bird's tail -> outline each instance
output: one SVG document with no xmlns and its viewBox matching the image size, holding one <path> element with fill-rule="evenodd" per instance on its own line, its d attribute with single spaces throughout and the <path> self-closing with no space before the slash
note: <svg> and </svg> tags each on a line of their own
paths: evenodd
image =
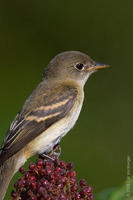
<svg viewBox="0 0 133 200">
<path fill-rule="evenodd" d="M 7 190 L 9 184 L 11 179 L 12 179 L 13 176 L 15 172 L 15 168 L 14 164 L 15 164 L 13 159 L 12 157 L 10 158 L 3 163 L 0 167 L 0 200 L 3 200 Z"/>
<path fill-rule="evenodd" d="M 3 164 L 0 165 L 0 200 L 3 200 L 5 196 L 8 186 L 11 180 L 14 175 L 24 163 L 26 161 L 23 155 L 24 155 L 24 152 L 22 151 L 20 151 L 13 156 L 9 158 L 7 159 L 9 160 L 4 161 Z"/>
</svg>

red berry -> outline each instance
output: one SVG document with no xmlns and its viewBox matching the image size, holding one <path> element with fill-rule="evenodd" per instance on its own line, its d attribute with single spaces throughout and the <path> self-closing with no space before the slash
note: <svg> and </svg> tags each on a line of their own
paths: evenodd
<svg viewBox="0 0 133 200">
<path fill-rule="evenodd" d="M 66 162 L 62 160 L 61 159 L 60 164 L 61 168 L 66 168 Z"/>
<path fill-rule="evenodd" d="M 81 187 L 83 187 L 87 184 L 86 183 L 85 179 L 81 179 L 79 183 Z"/>
<path fill-rule="evenodd" d="M 69 180 L 72 185 L 76 183 L 76 178 L 75 177 L 71 177 L 73 178 L 69 178 L 71 179 Z"/>
<path fill-rule="evenodd" d="M 19 169 L 20 173 L 24 174 L 24 167 L 22 167 Z"/>
<path fill-rule="evenodd" d="M 59 179 L 60 175 L 59 173 L 54 173 L 53 178 L 55 179 Z"/>
<path fill-rule="evenodd" d="M 47 167 L 46 170 L 46 172 L 48 175 L 51 174 L 52 171 L 50 167 Z"/>
<path fill-rule="evenodd" d="M 61 168 L 60 167 L 56 167 L 54 170 L 55 173 L 59 173 L 61 170 Z"/>
<path fill-rule="evenodd" d="M 44 180 L 43 179 L 42 184 L 44 187 L 48 187 L 50 184 L 48 180 Z"/>
<path fill-rule="evenodd" d="M 66 172 L 67 173 L 65 169 L 61 169 L 60 172 L 60 173 L 62 176 L 66 176 Z"/>
<path fill-rule="evenodd" d="M 69 162 L 67 165 L 67 170 L 71 170 L 72 169 L 74 165 L 73 162 Z"/>
<path fill-rule="evenodd" d="M 86 190 L 87 189 L 83 188 L 80 193 L 83 197 L 84 196 L 87 195 Z"/>
<path fill-rule="evenodd" d="M 37 198 L 34 194 L 33 196 L 31 196 L 30 200 L 37 200 Z"/>
<path fill-rule="evenodd" d="M 44 195 L 45 191 L 45 189 L 41 186 L 39 189 L 39 193 L 42 195 Z"/>
<path fill-rule="evenodd" d="M 42 161 L 44 160 L 40 159 L 37 161 L 37 166 L 38 168 L 42 167 L 44 162 Z"/>
<path fill-rule="evenodd" d="M 41 197 L 40 200 L 45 200 L 44 197 Z"/>
<path fill-rule="evenodd" d="M 55 167 L 58 166 L 60 167 L 60 163 L 57 157 L 56 156 L 52 156 L 52 157 L 54 160 L 54 165 Z"/>
<path fill-rule="evenodd" d="M 61 184 L 58 184 L 57 189 L 59 189 L 63 188 L 63 184 L 59 183 Z"/>
<path fill-rule="evenodd" d="M 25 181 L 24 178 L 20 178 L 17 185 L 17 188 L 20 188 L 24 186 L 25 185 Z"/>
<path fill-rule="evenodd" d="M 74 192 L 76 192 L 78 190 L 78 186 L 79 185 L 75 184 L 71 187 L 71 191 Z"/>
<path fill-rule="evenodd" d="M 41 185 L 42 184 L 38 181 L 36 184 L 37 189 L 39 189 L 39 188 Z"/>
<path fill-rule="evenodd" d="M 41 168 L 39 170 L 38 168 L 38 173 L 43 176 L 45 173 L 45 169 Z"/>
<path fill-rule="evenodd" d="M 40 199 L 38 200 L 45 200 L 44 197 L 40 197 Z"/>
<path fill-rule="evenodd" d="M 76 172 L 74 171 L 70 171 L 68 174 L 68 175 L 71 179 L 71 177 L 76 177 Z"/>
<path fill-rule="evenodd" d="M 63 184 L 66 184 L 67 182 L 67 178 L 66 177 L 62 177 L 61 180 Z"/>
<path fill-rule="evenodd" d="M 93 194 L 89 194 L 89 200 L 92 200 L 93 198 Z"/>
<path fill-rule="evenodd" d="M 66 200 L 66 196 L 65 196 L 64 192 L 61 192 L 59 198 L 61 200 Z"/>
<path fill-rule="evenodd" d="M 30 179 L 30 181 L 36 181 L 36 176 L 31 176 Z"/>
<path fill-rule="evenodd" d="M 29 179 L 30 175 L 31 174 L 27 171 L 25 174 L 25 178 L 28 179 Z"/>
<path fill-rule="evenodd" d="M 46 198 L 44 199 L 48 200 L 51 200 L 51 197 L 49 196 Z"/>
<path fill-rule="evenodd" d="M 15 188 L 17 188 L 18 184 L 18 182 L 15 182 L 14 185 Z"/>
<path fill-rule="evenodd" d="M 30 186 L 31 186 L 32 189 L 36 189 L 37 185 L 36 186 L 36 182 L 31 182 Z"/>
<path fill-rule="evenodd" d="M 17 193 L 14 191 L 11 192 L 11 197 L 16 198 L 17 197 Z"/>
<path fill-rule="evenodd" d="M 32 163 L 29 164 L 29 169 L 31 170 L 35 170 L 36 169 L 36 165 Z"/>
<path fill-rule="evenodd" d="M 86 189 L 87 193 L 92 193 L 92 188 L 90 186 L 86 186 Z"/>
<path fill-rule="evenodd" d="M 75 197 L 76 199 L 80 199 L 81 197 L 81 196 L 79 192 L 75 192 Z"/>
</svg>

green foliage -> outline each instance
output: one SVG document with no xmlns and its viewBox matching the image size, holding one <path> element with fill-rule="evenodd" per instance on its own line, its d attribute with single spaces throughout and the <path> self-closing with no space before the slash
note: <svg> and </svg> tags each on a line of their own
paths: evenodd
<svg viewBox="0 0 133 200">
<path fill-rule="evenodd" d="M 130 180 L 130 183 L 129 180 L 124 183 L 120 188 L 114 189 L 110 189 L 106 190 L 103 192 L 97 195 L 96 196 L 95 200 L 133 200 L 133 176 Z"/>
</svg>

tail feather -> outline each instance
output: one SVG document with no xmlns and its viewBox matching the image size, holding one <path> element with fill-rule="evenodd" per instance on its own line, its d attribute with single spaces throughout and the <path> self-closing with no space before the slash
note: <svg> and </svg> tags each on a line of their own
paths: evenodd
<svg viewBox="0 0 133 200">
<path fill-rule="evenodd" d="M 14 168 L 12 158 L 10 158 L 10 159 L 4 162 L 0 167 L 0 200 L 3 200 L 7 190 L 8 186 L 10 182 L 10 181 L 12 178 L 14 174 L 15 169 Z"/>
<path fill-rule="evenodd" d="M 11 157 L 7 160 L 3 162 L 3 156 L 0 155 L 0 200 L 3 200 L 7 190 L 9 184 L 11 180 L 14 175 L 25 162 L 26 160 L 24 156 L 24 151 L 22 150 L 20 151 L 13 156 Z"/>
</svg>

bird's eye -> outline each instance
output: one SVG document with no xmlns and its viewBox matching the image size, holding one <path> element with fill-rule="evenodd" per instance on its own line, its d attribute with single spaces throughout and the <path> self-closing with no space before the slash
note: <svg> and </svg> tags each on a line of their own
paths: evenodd
<svg viewBox="0 0 133 200">
<path fill-rule="evenodd" d="M 82 71 L 84 69 L 84 65 L 82 63 L 78 63 L 77 65 L 76 63 L 76 67 L 75 65 L 76 69 L 78 69 L 80 71 Z"/>
</svg>

